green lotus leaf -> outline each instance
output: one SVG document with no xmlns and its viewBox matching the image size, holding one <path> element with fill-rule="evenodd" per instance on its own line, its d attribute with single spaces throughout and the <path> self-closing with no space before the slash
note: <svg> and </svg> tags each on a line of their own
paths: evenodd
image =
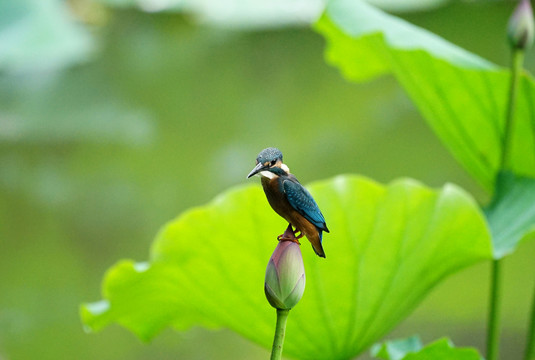
<svg viewBox="0 0 535 360">
<path fill-rule="evenodd" d="M 303 359 L 329 359 L 354 357 L 379 339 L 410 313 L 436 283 L 451 273 L 482 260 L 492 258 L 490 237 L 483 214 L 470 196 L 454 185 L 445 185 L 441 190 L 432 190 L 413 180 L 402 179 L 385 186 L 359 176 L 341 176 L 333 179 L 312 184 L 309 188 L 324 213 L 331 232 L 323 237 L 327 259 L 316 257 L 307 240 L 302 241 L 307 284 L 303 298 L 290 313 L 284 350 L 287 356 Z M 229 190 L 207 205 L 190 210 L 164 226 L 154 242 L 149 263 L 121 261 L 108 272 L 104 280 L 102 301 L 83 305 L 80 313 L 87 329 L 97 331 L 111 323 L 119 323 L 145 339 L 149 339 L 168 326 L 184 330 L 194 325 L 228 328 L 267 348 L 271 346 L 276 316 L 264 296 L 264 275 L 269 258 L 287 224 L 271 210 L 260 186 L 247 186 Z"/>
<path fill-rule="evenodd" d="M 418 337 L 412 337 L 400 340 L 388 341 L 382 344 L 375 345 L 372 349 L 372 355 L 378 358 L 386 360 L 426 360 L 430 359 L 437 360 L 481 360 L 482 358 L 475 349 L 469 348 L 455 348 L 448 338 L 444 338 L 434 342 L 424 347 Z"/>
<path fill-rule="evenodd" d="M 493 241 L 495 258 L 500 258 L 514 251 L 520 241 L 533 235 L 535 231 L 535 179 L 517 176 L 509 172 L 501 172 L 498 177 L 496 191 L 492 202 L 485 210 L 492 236 Z"/>
<path fill-rule="evenodd" d="M 508 95 L 510 72 L 460 48 L 425 30 L 381 11 L 360 0 L 334 0 L 329 2 L 325 12 L 316 25 L 316 29 L 326 38 L 328 46 L 326 53 L 327 61 L 339 68 L 348 79 L 358 82 L 366 81 L 383 74 L 393 74 L 409 95 L 433 130 L 460 163 L 491 193 L 499 170 L 502 151 L 502 139 L 505 125 L 506 101 Z M 517 176 L 535 177 L 535 105 L 535 84 L 532 77 L 523 72 L 520 79 L 519 93 L 507 167 Z"/>
</svg>

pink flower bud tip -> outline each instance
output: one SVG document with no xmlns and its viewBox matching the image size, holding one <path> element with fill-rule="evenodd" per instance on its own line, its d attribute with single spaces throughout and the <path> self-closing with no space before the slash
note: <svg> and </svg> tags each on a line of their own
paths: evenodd
<svg viewBox="0 0 535 360">
<path fill-rule="evenodd" d="M 510 18 L 508 25 L 508 38 L 512 47 L 518 49 L 525 49 L 530 47 L 533 42 L 534 34 L 534 24 L 533 13 L 530 0 L 521 0 Z"/>
</svg>

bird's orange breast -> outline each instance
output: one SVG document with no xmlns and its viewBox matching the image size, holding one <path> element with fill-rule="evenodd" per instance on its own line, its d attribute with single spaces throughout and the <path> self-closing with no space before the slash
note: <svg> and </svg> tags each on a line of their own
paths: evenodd
<svg viewBox="0 0 535 360">
<path fill-rule="evenodd" d="M 290 205 L 283 191 L 281 191 L 278 177 L 271 178 L 273 179 L 262 178 L 262 184 L 269 203 L 275 212 L 285 219 L 296 229 L 300 231 L 308 237 L 317 235 L 318 231 L 315 226 L 311 223 Z"/>
</svg>

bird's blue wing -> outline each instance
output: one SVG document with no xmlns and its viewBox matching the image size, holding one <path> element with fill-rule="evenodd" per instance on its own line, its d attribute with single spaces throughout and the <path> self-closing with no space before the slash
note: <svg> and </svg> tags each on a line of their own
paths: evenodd
<svg viewBox="0 0 535 360">
<path fill-rule="evenodd" d="M 318 228 L 324 231 L 328 231 L 323 214 L 321 212 L 317 204 L 311 195 L 299 182 L 286 179 L 283 182 L 282 187 L 291 206 Z"/>
</svg>

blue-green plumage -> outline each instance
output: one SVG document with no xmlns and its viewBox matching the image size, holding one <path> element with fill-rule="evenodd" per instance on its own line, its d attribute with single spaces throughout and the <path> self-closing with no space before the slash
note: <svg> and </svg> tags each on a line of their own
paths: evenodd
<svg viewBox="0 0 535 360">
<path fill-rule="evenodd" d="M 324 217 L 315 201 L 309 192 L 302 186 L 294 175 L 289 173 L 289 169 L 282 161 L 282 154 L 277 148 L 267 148 L 258 155 L 255 168 L 249 173 L 248 177 L 258 174 L 262 177 L 262 184 L 268 201 L 272 207 L 277 213 L 288 221 L 300 234 L 297 238 L 305 235 L 312 244 L 314 250 L 320 257 L 325 257 L 322 245 L 322 231 L 329 232 Z"/>
<path fill-rule="evenodd" d="M 283 188 L 287 198 L 292 207 L 294 208 L 310 222 L 323 231 L 328 231 L 324 217 L 315 201 L 309 192 L 295 179 L 287 178 L 289 179 L 282 179 Z"/>
</svg>

